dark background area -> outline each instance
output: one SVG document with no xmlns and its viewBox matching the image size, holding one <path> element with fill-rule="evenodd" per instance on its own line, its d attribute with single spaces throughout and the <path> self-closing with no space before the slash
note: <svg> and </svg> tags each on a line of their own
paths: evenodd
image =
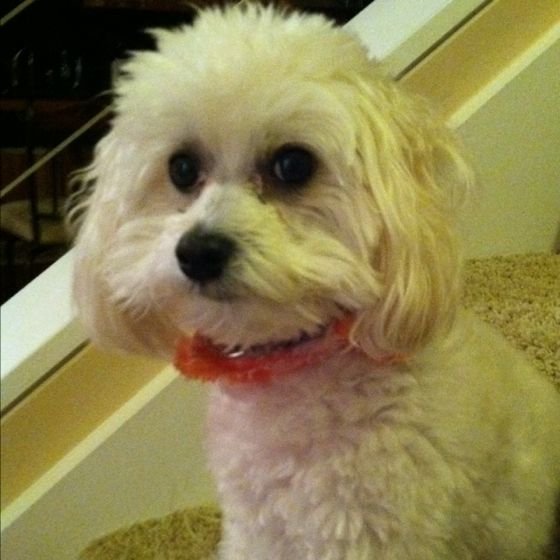
<svg viewBox="0 0 560 560">
<path fill-rule="evenodd" d="M 220 2 L 168 0 L 38 0 L 27 2 L 4 0 L 0 9 L 1 26 L 0 75 L 0 188 L 4 191 L 0 200 L 0 302 L 3 302 L 56 260 L 68 249 L 70 241 L 63 228 L 64 202 L 69 193 L 68 180 L 70 173 L 90 162 L 93 146 L 108 127 L 108 118 L 102 120 L 42 166 L 38 171 L 14 187 L 12 183 L 31 166 L 45 158 L 57 146 L 106 107 L 110 101 L 110 85 L 118 63 L 131 51 L 152 48 L 152 39 L 143 31 L 148 28 L 175 26 L 192 22 L 195 12 L 193 6 L 216 5 Z M 346 22 L 370 2 L 363 0 L 295 0 L 281 4 L 305 11 L 322 13 L 340 23 Z"/>
</svg>

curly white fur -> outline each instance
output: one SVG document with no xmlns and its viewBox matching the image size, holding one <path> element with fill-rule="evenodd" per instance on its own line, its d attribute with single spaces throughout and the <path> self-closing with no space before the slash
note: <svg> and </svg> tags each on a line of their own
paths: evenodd
<svg viewBox="0 0 560 560">
<path fill-rule="evenodd" d="M 550 541 L 560 483 L 560 398 L 499 336 L 459 310 L 460 260 L 454 229 L 457 213 L 473 179 L 452 136 L 421 100 L 411 97 L 384 76 L 355 39 L 318 16 L 284 15 L 270 8 L 245 6 L 202 12 L 193 27 L 154 31 L 158 50 L 134 54 L 117 86 L 112 131 L 101 141 L 84 179 L 89 196 L 73 213 L 84 216 L 76 245 L 75 297 L 81 317 L 96 341 L 120 348 L 172 357 L 179 336 L 197 330 L 225 347 L 246 347 L 292 339 L 302 332 L 314 333 L 344 312 L 356 316 L 351 342 L 359 349 L 330 359 L 319 368 L 258 386 L 220 384 L 214 390 L 209 421 L 210 460 L 223 501 L 225 520 L 221 556 L 224 560 L 541 559 Z M 177 263 L 174 250 L 183 234 L 200 226 L 229 236 L 240 249 L 222 278 L 203 287 L 185 277 Z M 263 171 L 263 163 L 281 145 L 306 146 L 318 162 L 309 184 L 295 194 L 282 192 Z M 169 156 L 184 147 L 198 150 L 202 164 L 200 187 L 187 195 L 176 191 L 168 175 Z M 400 364 L 380 366 L 375 358 L 389 354 L 407 356 Z"/>
</svg>

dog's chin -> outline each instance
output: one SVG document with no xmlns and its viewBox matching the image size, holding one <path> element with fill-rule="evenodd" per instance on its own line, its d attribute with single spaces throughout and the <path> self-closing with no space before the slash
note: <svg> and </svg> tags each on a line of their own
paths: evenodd
<svg viewBox="0 0 560 560">
<path fill-rule="evenodd" d="M 333 302 L 308 301 L 290 302 L 277 302 L 255 296 L 249 297 L 214 286 L 210 289 L 199 290 L 197 294 L 190 294 L 185 306 L 176 301 L 170 310 L 176 325 L 182 333 L 194 333 L 203 338 L 224 356 L 258 356 L 273 353 L 279 350 L 299 347 L 313 340 L 321 338 L 335 322 L 350 314 L 347 310 Z"/>
<path fill-rule="evenodd" d="M 322 339 L 335 321 L 329 321 L 327 324 L 318 326 L 310 332 L 301 329 L 298 334 L 290 338 L 274 340 L 248 345 L 235 344 L 234 346 L 218 344 L 210 338 L 207 343 L 213 347 L 214 351 L 226 358 L 262 358 L 284 352 L 288 352 Z"/>
<path fill-rule="evenodd" d="M 234 323 L 226 334 L 222 330 L 198 328 L 195 332 L 202 337 L 206 339 L 213 348 L 224 357 L 234 358 L 247 357 L 263 357 L 285 351 L 293 350 L 323 338 L 328 331 L 343 315 L 326 318 L 320 321 L 313 322 L 303 320 L 299 321 L 292 319 L 292 324 L 284 324 L 280 320 L 277 329 L 273 326 L 253 329 L 251 325 L 252 321 L 242 321 L 246 324 L 235 334 L 237 329 Z"/>
</svg>

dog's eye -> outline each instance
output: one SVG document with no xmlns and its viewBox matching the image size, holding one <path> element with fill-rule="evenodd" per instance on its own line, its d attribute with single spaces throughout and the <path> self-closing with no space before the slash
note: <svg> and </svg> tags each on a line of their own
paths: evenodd
<svg viewBox="0 0 560 560">
<path fill-rule="evenodd" d="M 316 163 L 313 154 L 304 148 L 293 146 L 286 146 L 279 149 L 274 155 L 271 161 L 270 171 L 272 176 L 277 180 L 284 184 L 295 187 L 304 185 L 312 176 L 316 167 Z"/>
<path fill-rule="evenodd" d="M 201 167 L 199 159 L 195 154 L 188 152 L 181 152 L 172 156 L 169 161 L 169 175 L 171 180 L 177 189 L 182 192 L 186 192 L 197 184 L 200 178 Z"/>
</svg>

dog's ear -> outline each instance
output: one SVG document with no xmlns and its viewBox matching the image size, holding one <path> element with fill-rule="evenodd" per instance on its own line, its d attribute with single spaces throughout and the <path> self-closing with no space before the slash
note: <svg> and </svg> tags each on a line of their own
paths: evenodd
<svg viewBox="0 0 560 560">
<path fill-rule="evenodd" d="M 171 339 L 166 325 L 156 314 L 149 311 L 139 313 L 127 311 L 111 288 L 108 279 L 111 273 L 110 262 L 113 241 L 126 221 L 126 186 L 140 182 L 141 165 L 137 171 L 131 163 L 134 159 L 130 152 L 135 148 L 122 140 L 112 131 L 100 141 L 96 147 L 93 163 L 74 177 L 78 188 L 73 196 L 67 219 L 71 230 L 75 231 L 73 294 L 78 316 L 94 342 L 106 347 L 139 353 L 147 353 L 168 357 L 169 349 L 165 347 Z"/>
<path fill-rule="evenodd" d="M 437 333 L 448 328 L 455 318 L 460 292 L 460 255 L 456 232 L 457 215 L 473 182 L 472 174 L 451 132 L 434 116 L 426 103 L 405 93 L 393 82 L 379 78 L 370 78 L 359 83 L 357 158 L 359 178 L 378 211 L 380 240 L 371 257 L 371 262 L 383 285 L 383 292 L 377 303 L 360 317 L 355 333 L 356 341 L 367 353 L 392 352 L 407 354 L 421 347 Z"/>
</svg>

